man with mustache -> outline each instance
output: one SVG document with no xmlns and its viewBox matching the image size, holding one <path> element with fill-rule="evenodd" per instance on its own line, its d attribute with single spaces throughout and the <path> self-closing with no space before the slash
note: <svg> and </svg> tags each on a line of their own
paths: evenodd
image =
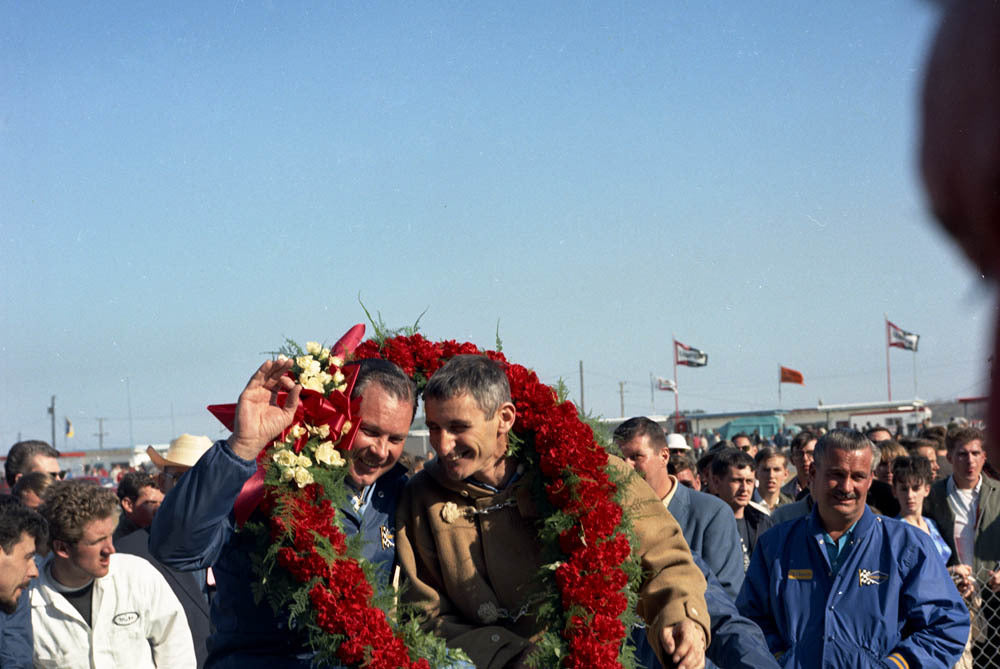
<svg viewBox="0 0 1000 669">
<path fill-rule="evenodd" d="M 254 577 L 250 561 L 256 547 L 252 535 L 238 532 L 233 507 L 245 482 L 256 472 L 256 456 L 292 422 L 302 388 L 285 375 L 291 369 L 292 360 L 265 362 L 249 381 L 238 401 L 233 435 L 214 444 L 178 481 L 164 499 L 152 525 L 150 548 L 155 557 L 172 568 L 188 571 L 212 567 L 217 587 L 212 603 L 211 619 L 215 631 L 208 641 L 209 656 L 205 666 L 212 669 L 306 669 L 312 666 L 312 653 L 305 647 L 303 637 L 287 628 L 287 615 L 276 615 L 266 601 L 255 603 L 252 588 Z M 341 509 L 344 532 L 363 536 L 361 556 L 375 564 L 377 579 L 388 585 L 395 563 L 395 515 L 397 499 L 405 482 L 405 468 L 398 464 L 414 414 L 417 394 L 412 380 L 397 366 L 384 360 L 363 360 L 351 396 L 361 398 L 359 428 L 349 462 L 349 484 L 353 490 L 349 507 Z M 283 405 L 277 405 L 277 391 L 288 392 Z"/>
<path fill-rule="evenodd" d="M 861 432 L 839 428 L 818 439 L 815 449 L 810 488 L 815 504 L 809 515 L 775 526 L 760 538 L 737 602 L 738 610 L 761 626 L 770 648 L 784 668 L 870 668 L 951 667 L 959 660 L 969 633 L 969 615 L 929 535 L 906 523 L 874 514 L 865 504 L 879 452 Z"/>
</svg>

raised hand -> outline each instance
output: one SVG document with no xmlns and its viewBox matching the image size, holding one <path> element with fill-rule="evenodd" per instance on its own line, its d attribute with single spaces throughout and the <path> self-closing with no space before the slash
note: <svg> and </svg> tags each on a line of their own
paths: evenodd
<svg viewBox="0 0 1000 669">
<path fill-rule="evenodd" d="M 230 446 L 236 455 L 247 460 L 255 459 L 260 451 L 293 421 L 302 387 L 285 375 L 293 366 L 293 360 L 265 361 L 250 379 L 238 399 L 234 430 L 228 441 Z M 280 390 L 288 392 L 283 405 L 278 404 L 277 395 Z"/>
</svg>

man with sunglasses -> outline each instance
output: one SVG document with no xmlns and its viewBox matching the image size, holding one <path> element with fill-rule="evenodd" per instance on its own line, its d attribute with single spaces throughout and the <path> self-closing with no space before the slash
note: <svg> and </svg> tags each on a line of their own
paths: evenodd
<svg viewBox="0 0 1000 669">
<path fill-rule="evenodd" d="M 60 480 L 65 478 L 66 471 L 60 469 L 58 459 L 61 453 L 46 442 L 37 440 L 19 441 L 10 447 L 5 464 L 5 480 L 11 489 L 18 479 L 25 474 L 33 472 L 43 472 L 49 474 L 53 479 Z"/>
</svg>

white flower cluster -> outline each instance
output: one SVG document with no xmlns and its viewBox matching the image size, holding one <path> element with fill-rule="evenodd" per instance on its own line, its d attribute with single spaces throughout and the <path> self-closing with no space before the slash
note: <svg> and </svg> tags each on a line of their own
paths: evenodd
<svg viewBox="0 0 1000 669">
<path fill-rule="evenodd" d="M 284 442 L 275 445 L 271 458 L 280 469 L 280 481 L 285 482 L 294 482 L 300 489 L 314 482 L 310 468 L 315 466 L 336 467 L 345 467 L 346 461 L 335 447 L 335 442 L 330 440 L 330 426 L 325 424 L 316 426 L 296 424 L 289 432 Z M 308 433 L 310 438 L 297 455 L 293 448 L 295 442 Z M 346 421 L 341 434 L 346 434 L 351 428 L 350 422 Z"/>
<path fill-rule="evenodd" d="M 346 391 L 346 379 L 340 368 L 345 362 L 340 356 L 331 356 L 329 349 L 316 342 L 306 342 L 306 355 L 299 355 L 294 358 L 298 380 L 302 387 L 324 394 L 333 390 Z"/>
</svg>

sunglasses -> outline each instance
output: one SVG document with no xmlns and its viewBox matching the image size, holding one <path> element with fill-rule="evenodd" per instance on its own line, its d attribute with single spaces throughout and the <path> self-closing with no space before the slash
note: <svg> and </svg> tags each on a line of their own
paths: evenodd
<svg viewBox="0 0 1000 669">
<path fill-rule="evenodd" d="M 64 480 L 69 470 L 62 470 L 55 472 L 46 472 L 49 476 L 56 480 Z"/>
</svg>

